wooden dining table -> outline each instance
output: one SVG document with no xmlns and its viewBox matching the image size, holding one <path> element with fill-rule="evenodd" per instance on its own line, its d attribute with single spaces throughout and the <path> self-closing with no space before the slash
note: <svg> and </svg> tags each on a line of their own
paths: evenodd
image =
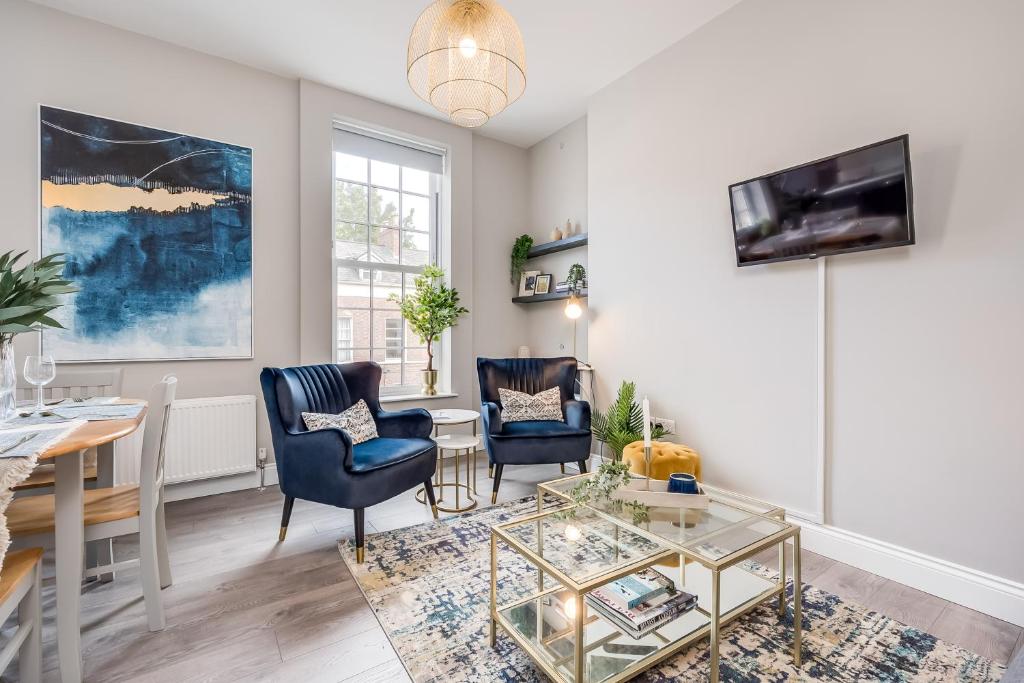
<svg viewBox="0 0 1024 683">
<path fill-rule="evenodd" d="M 80 621 L 81 588 L 84 564 L 84 455 L 90 448 L 98 448 L 101 457 L 112 457 L 112 446 L 115 441 L 136 431 L 142 425 L 146 412 L 145 406 L 136 418 L 131 419 L 90 421 L 71 432 L 38 456 L 40 463 L 53 462 L 55 471 L 54 491 L 55 497 L 55 561 L 57 604 L 57 640 L 60 676 L 63 683 L 78 683 L 83 679 Z M 146 405 L 145 401 L 123 399 L 116 403 Z M 113 465 L 111 461 L 106 470 L 112 472 Z"/>
</svg>

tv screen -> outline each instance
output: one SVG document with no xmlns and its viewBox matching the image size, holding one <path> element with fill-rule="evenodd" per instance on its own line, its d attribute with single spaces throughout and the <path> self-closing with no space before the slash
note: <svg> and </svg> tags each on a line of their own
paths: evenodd
<svg viewBox="0 0 1024 683">
<path fill-rule="evenodd" d="M 909 137 L 904 135 L 871 145 L 730 186 L 737 264 L 741 266 L 914 244 Z"/>
</svg>

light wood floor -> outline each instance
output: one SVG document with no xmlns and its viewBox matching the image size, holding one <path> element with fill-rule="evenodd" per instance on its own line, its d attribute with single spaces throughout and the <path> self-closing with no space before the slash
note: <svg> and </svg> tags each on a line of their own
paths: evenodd
<svg viewBox="0 0 1024 683">
<path fill-rule="evenodd" d="M 168 626 L 162 633 L 148 633 L 137 570 L 122 571 L 114 583 L 87 585 L 83 597 L 83 649 L 87 681 L 304 681 L 380 683 L 409 680 L 336 549 L 337 540 L 351 537 L 351 512 L 296 501 L 287 541 L 277 544 L 282 497 L 275 487 L 264 492 L 248 491 L 168 504 L 168 529 L 174 584 L 163 592 Z M 803 555 L 804 581 L 1002 662 L 1023 645 L 1020 628 L 807 551 Z M 429 521 L 429 513 L 408 494 L 367 510 L 367 534 Z M 557 478 L 558 466 L 507 467 L 499 502 L 534 494 L 536 482 Z M 44 591 L 44 665 L 47 681 L 57 681 L 53 620 L 56 599 L 51 581 Z M 138 556 L 131 540 L 117 544 L 118 558 Z M 478 482 L 481 492 L 490 485 L 482 457 Z M 768 565 L 778 565 L 775 551 L 761 559 Z M 490 499 L 481 493 L 481 507 Z"/>
</svg>

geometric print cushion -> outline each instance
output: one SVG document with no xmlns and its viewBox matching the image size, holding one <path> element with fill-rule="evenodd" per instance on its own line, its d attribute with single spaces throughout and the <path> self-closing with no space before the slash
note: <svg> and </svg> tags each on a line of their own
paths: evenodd
<svg viewBox="0 0 1024 683">
<path fill-rule="evenodd" d="M 503 388 L 498 389 L 500 402 L 502 406 L 501 417 L 502 423 L 522 421 L 545 420 L 563 421 L 559 388 L 555 387 L 532 395 Z"/>
<path fill-rule="evenodd" d="M 365 400 L 361 399 L 357 403 L 337 415 L 302 412 L 302 417 L 307 429 L 312 431 L 328 428 L 342 428 L 349 436 L 353 445 L 361 443 L 378 437 L 376 426 Z"/>
</svg>

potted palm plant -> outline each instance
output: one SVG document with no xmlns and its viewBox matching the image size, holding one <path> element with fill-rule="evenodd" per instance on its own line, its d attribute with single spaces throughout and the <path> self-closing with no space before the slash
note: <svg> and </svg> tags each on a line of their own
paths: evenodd
<svg viewBox="0 0 1024 683">
<path fill-rule="evenodd" d="M 61 324 L 48 315 L 62 304 L 61 295 L 72 293 L 78 290 L 62 276 L 65 264 L 62 254 L 54 254 L 44 257 L 21 268 L 15 268 L 27 251 L 15 255 L 12 250 L 0 256 L 0 419 L 6 419 L 14 409 L 14 393 L 17 377 L 14 359 L 13 339 L 16 335 L 48 327 L 64 329 Z"/>
<path fill-rule="evenodd" d="M 433 343 L 440 340 L 441 333 L 457 324 L 458 318 L 470 311 L 459 304 L 459 292 L 444 283 L 444 270 L 435 266 L 427 266 L 421 274 L 414 279 L 414 291 L 402 298 L 392 294 L 388 300 L 400 302 L 399 309 L 403 318 L 408 322 L 412 330 L 426 346 L 428 360 L 426 369 L 422 371 L 423 382 L 422 393 L 429 396 L 437 394 L 437 371 L 433 366 Z"/>
<path fill-rule="evenodd" d="M 621 459 L 624 448 L 630 444 L 643 438 L 643 416 L 640 405 L 635 401 L 636 383 L 623 381 L 618 392 L 616 400 L 611 404 L 606 412 L 595 410 L 592 419 L 592 431 L 595 437 L 609 447 L 613 454 L 613 461 L 617 462 Z M 664 428 L 653 424 L 651 431 L 652 438 L 657 439 L 664 435 Z"/>
</svg>

